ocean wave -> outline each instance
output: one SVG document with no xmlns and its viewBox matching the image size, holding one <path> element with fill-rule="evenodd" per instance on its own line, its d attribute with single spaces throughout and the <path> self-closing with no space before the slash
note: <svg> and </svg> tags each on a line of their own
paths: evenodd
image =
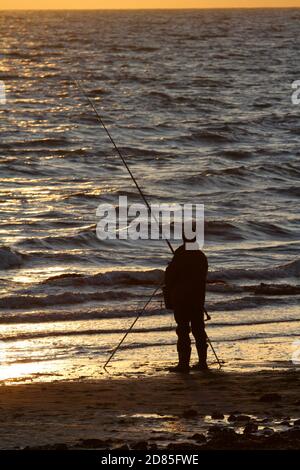
<svg viewBox="0 0 300 470">
<path fill-rule="evenodd" d="M 0 309 L 25 309 L 39 307 L 57 306 L 62 305 L 75 304 L 89 302 L 93 301 L 124 300 L 136 297 L 136 294 L 126 291 L 121 291 L 113 290 L 115 291 L 93 292 L 88 292 L 84 293 L 76 292 L 66 292 L 58 294 L 38 295 L 27 295 L 21 294 L 6 296 L 0 298 Z"/>
<path fill-rule="evenodd" d="M 252 170 L 250 168 L 246 168 L 243 164 L 242 166 L 237 166 L 228 168 L 224 168 L 215 170 L 208 170 L 205 176 L 217 176 L 221 175 L 232 176 L 240 176 L 245 177 L 249 175 L 249 174 Z"/>
<path fill-rule="evenodd" d="M 291 198 L 300 198 L 300 187 L 298 186 L 290 185 L 289 187 L 279 186 L 271 187 L 267 188 L 267 191 L 270 192 L 274 192 L 276 195 L 283 196 L 290 199 Z"/>
<path fill-rule="evenodd" d="M 204 76 L 196 76 L 198 77 L 194 78 L 192 82 L 195 87 L 202 87 L 217 88 L 221 86 L 223 87 L 228 85 L 220 78 L 212 78 Z"/>
<path fill-rule="evenodd" d="M 50 277 L 42 283 L 53 285 L 62 286 L 82 286 L 86 285 L 91 286 L 125 286 L 123 285 L 131 286 L 138 285 L 142 286 L 153 285 L 158 285 L 163 282 L 164 271 L 159 269 L 151 269 L 153 270 L 139 271 L 112 271 L 93 275 L 73 274 L 63 274 L 58 276 Z"/>
<path fill-rule="evenodd" d="M 252 287 L 248 287 L 248 289 L 253 291 L 255 293 L 253 294 L 262 295 L 277 296 L 296 295 L 300 295 L 300 286 L 298 285 L 282 284 L 269 284 L 261 283 L 260 285 Z"/>
<path fill-rule="evenodd" d="M 100 326 L 97 328 L 83 328 L 71 330 L 65 330 L 65 329 L 49 331 L 31 331 L 21 332 L 19 331 L 14 334 L 13 330 L 10 334 L 1 336 L 1 341 L 10 342 L 10 341 L 38 339 L 54 337 L 87 336 L 93 336 L 118 334 L 121 335 L 126 332 L 126 328 L 101 328 Z M 229 327 L 229 329 L 248 326 L 252 327 L 264 325 L 281 324 L 299 323 L 300 319 L 281 319 L 269 320 L 255 320 L 250 322 L 244 321 L 239 322 L 237 321 L 214 323 L 210 325 L 210 328 L 224 328 Z M 137 327 L 135 327 L 131 332 L 132 335 L 136 335 L 154 333 L 164 333 L 173 332 L 175 328 L 174 324 L 169 326 Z"/>
<path fill-rule="evenodd" d="M 251 169 L 244 166 L 238 166 L 234 167 L 218 169 L 213 170 L 213 169 L 206 170 L 199 173 L 195 173 L 189 176 L 184 177 L 184 176 L 180 178 L 180 183 L 198 185 L 214 188 L 219 187 L 218 189 L 222 188 L 223 190 L 234 185 L 236 187 L 237 184 L 244 184 L 246 179 L 251 175 Z"/>
<path fill-rule="evenodd" d="M 77 115 L 77 118 L 80 123 L 87 124 L 96 125 L 99 121 L 97 116 L 92 113 L 88 111 L 86 112 L 81 112 L 81 113 Z M 96 101 L 95 95 L 93 95 L 94 97 L 94 101 Z"/>
<path fill-rule="evenodd" d="M 250 279 L 248 280 L 259 279 L 265 280 L 272 279 L 270 280 L 289 277 L 298 277 L 300 274 L 300 258 L 295 260 L 287 263 L 286 264 L 274 266 L 269 268 L 253 269 L 243 269 L 235 268 L 224 270 L 215 271 L 208 274 L 208 278 L 212 280 L 214 279 L 231 280 Z"/>
<path fill-rule="evenodd" d="M 251 158 L 252 154 L 250 151 L 239 149 L 232 149 L 228 150 L 224 150 L 220 151 L 220 155 L 233 160 L 246 159 Z"/>
<path fill-rule="evenodd" d="M 21 51 L 10 51 L 5 53 L 5 57 L 6 56 L 12 59 L 30 59 L 44 57 L 44 53 L 37 52 L 37 50 L 33 50 L 29 52 Z"/>
<path fill-rule="evenodd" d="M 7 269 L 20 266 L 22 263 L 24 259 L 24 255 L 23 255 L 15 250 L 14 250 L 9 247 L 1 246 L 0 249 L 0 269 Z"/>
<path fill-rule="evenodd" d="M 88 96 L 92 97 L 96 97 L 100 95 L 105 95 L 110 93 L 108 89 L 104 88 L 94 88 L 90 90 L 89 89 Z"/>
<path fill-rule="evenodd" d="M 281 179 L 285 177 L 288 180 L 293 179 L 298 182 L 300 175 L 299 165 L 296 165 L 289 162 L 283 162 L 277 163 L 273 162 L 271 163 L 265 162 L 265 163 L 257 165 L 252 166 L 252 170 L 259 174 L 263 176 L 270 177 L 270 175 L 276 175 L 276 179 L 280 178 Z"/>
<path fill-rule="evenodd" d="M 233 223 L 227 222 L 223 220 L 218 221 L 205 221 L 205 236 L 209 238 L 214 237 L 221 238 L 225 240 L 240 240 L 245 239 L 241 231 L 240 227 L 236 227 Z"/>
<path fill-rule="evenodd" d="M 52 248 L 66 249 L 67 250 L 74 248 L 85 247 L 91 246 L 92 247 L 99 247 L 101 241 L 97 237 L 95 228 L 91 228 L 88 230 L 81 230 L 71 235 L 53 236 L 37 237 L 27 238 L 20 241 L 15 244 L 19 247 L 32 248 L 43 247 L 47 249 Z"/>
<path fill-rule="evenodd" d="M 49 138 L 35 139 L 23 141 L 16 141 L 4 143 L 1 143 L 1 148 L 10 149 L 24 149 L 28 152 L 31 148 L 35 149 L 37 147 L 46 148 L 59 147 L 64 147 L 70 144 L 66 138 L 60 137 L 61 138 L 55 137 L 47 137 Z"/>
<path fill-rule="evenodd" d="M 257 221 L 253 220 L 253 221 L 246 222 L 250 229 L 256 231 L 254 232 L 261 233 L 267 235 L 274 236 L 279 237 L 277 236 L 285 237 L 290 236 L 290 232 L 286 226 L 287 225 L 283 226 L 275 223 L 267 222 L 266 220 L 262 221 Z"/>
<path fill-rule="evenodd" d="M 154 46 L 138 45 L 132 45 L 131 44 L 130 49 L 135 51 L 138 52 L 154 52 L 160 49 L 159 48 L 159 47 Z"/>
<path fill-rule="evenodd" d="M 46 338 L 53 337 L 83 336 L 101 335 L 122 334 L 126 331 L 124 328 L 100 328 L 95 329 L 87 329 L 63 330 L 48 331 L 43 332 L 33 331 L 34 332 L 13 333 L 6 336 L 1 336 L 1 341 L 6 341 L 25 340 Z M 155 333 L 168 332 L 174 330 L 174 328 L 170 326 L 160 327 L 144 328 L 136 327 L 132 332 L 133 334 L 150 333 Z"/>
<path fill-rule="evenodd" d="M 151 91 L 148 93 L 148 97 L 151 99 L 155 99 L 159 100 L 160 103 L 168 104 L 176 100 L 176 97 L 173 97 L 169 94 L 165 92 L 159 91 Z"/>
<path fill-rule="evenodd" d="M 239 285 L 226 282 L 216 282 L 210 281 L 207 285 L 207 291 L 215 293 L 231 295 L 246 292 L 253 293 L 254 295 L 275 296 L 289 296 L 300 295 L 300 285 L 285 284 L 263 283 L 251 285 Z"/>
<path fill-rule="evenodd" d="M 30 315 L 24 313 L 19 310 L 15 309 L 16 311 L 12 310 L 9 314 L 2 312 L 0 319 L 0 324 L 35 323 L 44 323 L 87 320 L 125 319 L 135 318 L 137 314 L 144 306 L 143 302 L 142 302 L 134 308 L 128 308 L 124 307 L 121 309 L 113 309 L 97 308 L 97 310 L 90 309 L 84 310 L 74 310 L 70 311 L 56 310 L 46 310 L 39 312 L 35 311 L 30 313 Z M 156 316 L 166 313 L 166 311 L 160 308 L 149 308 L 143 312 L 143 317 Z"/>
<path fill-rule="evenodd" d="M 300 272 L 300 260 L 296 260 L 286 264 L 275 266 L 271 268 L 251 269 L 233 269 L 209 271 L 208 276 L 208 290 L 224 292 L 226 291 L 237 292 L 245 290 L 249 290 L 253 292 L 259 292 L 260 289 L 268 290 L 271 294 L 277 291 L 279 295 L 284 295 L 291 291 L 291 295 L 298 293 L 299 286 L 287 284 L 258 284 L 250 286 L 232 285 L 227 281 L 236 280 L 272 280 L 276 278 L 295 277 L 299 276 Z M 158 286 L 163 282 L 164 276 L 164 270 L 160 269 L 152 269 L 148 270 L 122 270 L 103 272 L 92 275 L 70 273 L 57 276 L 50 277 L 43 282 L 43 284 L 59 286 L 127 286 Z"/>
<path fill-rule="evenodd" d="M 11 142 L 13 143 L 7 144 L 0 143 L 0 148 L 4 149 L 9 150 L 9 155 L 12 156 L 23 157 L 21 156 L 30 157 L 35 157 L 42 156 L 49 157 L 50 152 L 51 153 L 51 157 L 59 156 L 57 157 L 68 157 L 76 159 L 76 157 L 90 157 L 88 158 L 98 157 L 98 152 L 91 153 L 88 149 L 84 147 L 82 148 L 78 147 L 74 148 L 51 148 L 51 151 L 49 152 L 49 147 L 41 148 L 32 148 L 29 144 L 29 148 L 18 148 L 18 143 Z M 22 163 L 18 157 L 13 160 L 7 161 L 9 163 L 14 163 L 18 164 Z"/>
<path fill-rule="evenodd" d="M 290 305 L 291 303 L 290 298 L 282 297 L 273 299 L 267 296 L 259 295 L 255 296 L 245 296 L 240 298 L 222 301 L 212 302 L 207 304 L 207 309 L 212 312 L 217 311 L 236 311 L 248 309 L 255 309 L 261 307 L 270 307 L 275 304 L 277 306 L 281 305 L 282 306 Z"/>
<path fill-rule="evenodd" d="M 236 342 L 253 340 L 260 339 L 276 338 L 289 337 L 298 337 L 297 332 L 285 332 L 284 334 L 281 332 L 277 333 L 271 332 L 270 333 L 264 332 L 253 332 L 253 334 L 245 335 L 244 332 L 239 334 L 235 332 L 231 337 L 227 335 L 226 337 L 214 338 L 214 343 L 225 343 L 230 342 L 236 343 Z M 141 341 L 123 344 L 122 347 L 123 350 L 128 350 L 150 348 L 157 347 L 161 349 L 162 348 L 176 345 L 176 341 L 173 339 L 161 341 L 161 339 L 155 341 L 150 340 L 147 342 Z M 112 352 L 111 348 L 108 352 Z"/>
<path fill-rule="evenodd" d="M 163 157 L 169 158 L 170 154 L 166 151 L 165 150 L 149 149 L 143 147 L 129 146 L 122 146 L 120 148 L 123 154 L 126 155 L 126 158 L 139 157 L 145 159 L 148 157 L 151 160 L 159 158 L 165 158 Z"/>
<path fill-rule="evenodd" d="M 194 141 L 205 141 L 213 143 L 224 143 L 228 142 L 229 143 L 233 142 L 237 139 L 234 135 L 226 134 L 225 132 L 208 130 L 204 131 L 194 131 L 191 135 L 187 136 L 188 139 Z"/>
<path fill-rule="evenodd" d="M 20 293 L 0 298 L 0 309 L 30 309 L 38 307 L 45 307 L 69 305 L 90 302 L 98 302 L 117 301 L 135 299 L 142 299 L 141 306 L 146 299 L 145 295 L 140 292 L 125 290 L 121 291 L 116 290 L 103 291 L 77 292 L 69 291 L 53 294 L 54 293 L 36 295 L 27 293 Z M 216 301 L 211 301 L 207 303 L 207 307 L 210 311 L 235 310 L 239 310 L 256 308 L 262 306 L 269 306 L 275 302 L 278 305 L 286 305 L 290 300 L 290 296 L 295 296 L 300 295 L 300 286 L 284 285 L 267 285 L 262 283 L 260 286 L 223 286 L 216 289 L 216 285 L 208 285 L 208 291 L 230 294 L 248 292 L 254 295 Z M 67 286 L 77 287 L 90 286 L 125 285 L 129 286 L 144 285 L 158 285 L 157 280 L 157 270 L 154 270 L 147 275 L 144 273 L 142 280 L 140 274 L 129 276 L 127 272 L 123 277 L 118 277 L 118 273 L 111 273 L 112 277 L 106 274 L 92 276 L 72 275 L 64 275 L 44 281 L 47 285 L 63 287 L 61 286 Z M 159 292 L 154 300 L 160 301 L 162 297 Z M 162 271 L 160 274 L 162 279 Z"/>
</svg>

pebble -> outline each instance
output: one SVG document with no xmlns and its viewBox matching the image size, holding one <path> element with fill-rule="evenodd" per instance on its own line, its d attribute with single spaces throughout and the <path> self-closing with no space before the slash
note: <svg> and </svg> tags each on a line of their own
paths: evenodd
<svg viewBox="0 0 300 470">
<path fill-rule="evenodd" d="M 251 420 L 251 416 L 250 418 L 249 416 L 240 414 L 241 415 L 235 415 L 233 414 L 228 417 L 228 422 L 247 422 Z"/>
<path fill-rule="evenodd" d="M 139 441 L 131 445 L 131 449 L 134 450 L 147 450 L 148 448 L 148 442 L 146 441 Z"/>
<path fill-rule="evenodd" d="M 197 451 L 201 448 L 198 445 L 189 443 L 190 442 L 184 442 L 180 443 L 170 443 L 167 447 L 168 450 L 172 450 L 180 452 L 183 451 Z"/>
<path fill-rule="evenodd" d="M 93 449 L 105 446 L 106 442 L 98 439 L 81 439 L 80 442 L 80 447 L 88 448 Z"/>
<path fill-rule="evenodd" d="M 126 444 L 122 445 L 118 447 L 116 447 L 112 450 L 117 451 L 129 451 L 130 449 L 128 445 Z"/>
<path fill-rule="evenodd" d="M 198 414 L 197 410 L 193 409 L 187 409 L 189 410 L 185 410 L 182 415 L 184 419 L 185 418 L 188 419 L 197 417 L 198 415 Z"/>
<path fill-rule="evenodd" d="M 219 412 L 215 412 L 211 414 L 211 418 L 215 420 L 223 420 L 224 418 L 224 414 Z"/>
<path fill-rule="evenodd" d="M 266 435 L 270 435 L 274 434 L 274 430 L 270 428 L 266 427 L 264 428 L 263 428 L 262 432 L 264 432 L 262 433 Z"/>
<path fill-rule="evenodd" d="M 190 439 L 194 440 L 198 443 L 206 442 L 206 437 L 202 434 L 198 433 L 194 433 L 196 434 L 192 435 Z"/>
<path fill-rule="evenodd" d="M 243 433 L 245 435 L 250 435 L 258 431 L 258 425 L 256 423 L 250 422 L 245 426 Z"/>
</svg>

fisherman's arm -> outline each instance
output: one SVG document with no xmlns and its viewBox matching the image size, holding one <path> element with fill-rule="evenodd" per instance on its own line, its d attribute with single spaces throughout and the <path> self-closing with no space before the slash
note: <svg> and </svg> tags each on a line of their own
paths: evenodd
<svg viewBox="0 0 300 470">
<path fill-rule="evenodd" d="M 167 267 L 165 271 L 165 284 L 168 290 L 169 289 L 170 289 L 174 283 L 174 281 L 176 277 L 176 267 L 174 261 L 175 260 L 172 260 Z"/>
<path fill-rule="evenodd" d="M 208 269 L 208 262 L 206 256 L 205 257 L 203 269 L 201 274 L 200 285 L 200 292 L 201 298 L 203 301 L 203 305 L 205 304 L 206 292 L 206 288 Z"/>
</svg>

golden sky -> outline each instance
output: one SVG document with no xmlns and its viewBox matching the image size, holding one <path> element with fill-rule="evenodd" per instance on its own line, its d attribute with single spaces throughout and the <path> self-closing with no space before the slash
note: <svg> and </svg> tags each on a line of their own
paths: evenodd
<svg viewBox="0 0 300 470">
<path fill-rule="evenodd" d="M 44 1 L 38 0 L 0 0 L 0 9 L 113 9 L 136 8 L 216 8 L 239 7 L 300 7 L 300 0 L 48 0 Z"/>
</svg>

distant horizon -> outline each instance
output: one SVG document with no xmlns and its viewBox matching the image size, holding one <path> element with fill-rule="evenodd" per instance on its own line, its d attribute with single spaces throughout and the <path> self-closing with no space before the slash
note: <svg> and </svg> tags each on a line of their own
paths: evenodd
<svg viewBox="0 0 300 470">
<path fill-rule="evenodd" d="M 152 8 L 148 7 L 140 8 L 90 8 L 0 8 L 0 11 L 146 11 L 175 11 L 182 10 L 180 11 L 203 10 L 264 10 L 295 9 L 300 9 L 300 5 L 298 6 L 250 6 L 240 7 L 242 6 L 234 7 L 201 7 L 183 8 L 179 7 L 167 8 Z"/>
<path fill-rule="evenodd" d="M 22 10 L 26 11 L 35 10 L 79 10 L 83 11 L 88 10 L 98 11 L 107 10 L 189 10 L 242 9 L 251 9 L 300 8 L 300 0 L 205 0 L 83 0 L 46 0 L 41 3 L 40 0 L 1 0 L 0 10 Z"/>
</svg>

